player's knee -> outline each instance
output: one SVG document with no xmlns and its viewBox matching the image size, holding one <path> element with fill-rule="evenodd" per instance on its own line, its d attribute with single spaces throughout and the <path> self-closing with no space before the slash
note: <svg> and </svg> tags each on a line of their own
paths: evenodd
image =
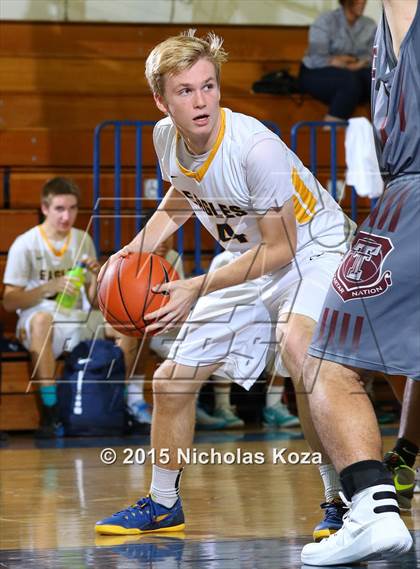
<svg viewBox="0 0 420 569">
<path fill-rule="evenodd" d="M 53 314 L 46 312 L 39 312 L 34 314 L 30 322 L 30 327 L 32 339 L 34 336 L 41 336 L 39 335 L 45 336 L 45 334 L 49 332 L 53 322 Z"/>
<path fill-rule="evenodd" d="M 170 378 L 162 374 L 155 373 L 153 377 L 152 387 L 153 393 L 154 398 L 158 400 L 161 398 L 166 398 L 169 396 L 173 395 L 175 387 Z"/>
<path fill-rule="evenodd" d="M 288 334 L 285 338 L 282 344 L 282 348 L 281 352 L 283 361 L 286 367 L 294 379 L 300 378 L 305 358 L 307 345 L 302 340 L 301 336 L 298 334 Z"/>
<path fill-rule="evenodd" d="M 189 379 L 177 377 L 176 372 L 176 366 L 169 362 L 164 362 L 155 372 L 153 378 L 153 394 L 155 403 L 167 406 L 179 406 L 182 402 L 186 402 L 196 397 L 196 392 L 194 388 L 193 382 Z"/>
<path fill-rule="evenodd" d="M 292 315 L 287 327 L 282 324 L 277 327 L 277 338 L 280 348 L 283 361 L 286 367 L 294 380 L 301 378 L 304 363 L 306 358 L 308 349 L 313 335 L 315 325 L 315 321 L 308 317 L 301 315 Z"/>
<path fill-rule="evenodd" d="M 290 366 L 292 363 L 294 368 L 296 361 L 298 356 L 296 346 L 296 342 L 292 338 L 288 337 L 282 344 L 282 357 L 286 366 Z"/>
</svg>

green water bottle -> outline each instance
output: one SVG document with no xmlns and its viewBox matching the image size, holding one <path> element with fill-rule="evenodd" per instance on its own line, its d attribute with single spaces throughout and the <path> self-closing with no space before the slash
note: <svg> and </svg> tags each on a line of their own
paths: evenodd
<svg viewBox="0 0 420 569">
<path fill-rule="evenodd" d="M 70 277 L 73 285 L 76 289 L 76 292 L 72 294 L 66 292 L 62 292 L 57 295 L 56 300 L 58 306 L 58 310 L 69 310 L 74 308 L 80 296 L 80 290 L 85 282 L 86 264 L 82 262 L 77 262 L 75 267 L 66 272 L 66 276 Z"/>
</svg>

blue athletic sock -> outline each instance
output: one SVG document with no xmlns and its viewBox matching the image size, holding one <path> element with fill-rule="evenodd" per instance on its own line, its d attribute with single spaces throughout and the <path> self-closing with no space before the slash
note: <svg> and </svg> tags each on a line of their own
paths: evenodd
<svg viewBox="0 0 420 569">
<path fill-rule="evenodd" d="M 50 385 L 46 386 L 41 386 L 40 388 L 40 392 L 41 400 L 44 405 L 48 407 L 50 407 L 54 406 L 57 402 L 57 396 L 56 385 Z"/>
</svg>

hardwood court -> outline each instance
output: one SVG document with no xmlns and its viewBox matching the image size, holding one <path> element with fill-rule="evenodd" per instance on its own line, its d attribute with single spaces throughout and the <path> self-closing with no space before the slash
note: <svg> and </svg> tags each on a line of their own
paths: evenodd
<svg viewBox="0 0 420 569">
<path fill-rule="evenodd" d="M 226 569 L 239 567 L 258 568 L 301 569 L 300 549 L 310 538 L 313 527 L 320 519 L 319 503 L 323 501 L 317 467 L 310 464 L 272 464 L 280 449 L 287 448 L 282 456 L 287 460 L 296 461 L 296 454 L 307 450 L 299 430 L 267 431 L 257 428 L 242 431 L 228 431 L 197 435 L 194 445 L 196 461 L 203 461 L 213 452 L 221 453 L 224 464 L 196 464 L 187 468 L 183 474 L 182 491 L 187 521 L 186 532 L 137 537 L 117 537 L 95 536 L 93 529 L 95 521 L 135 501 L 148 490 L 150 479 L 150 463 L 139 465 L 148 449 L 146 438 L 102 439 L 63 439 L 53 443 L 35 443 L 32 438 L 14 438 L 0 450 L 0 567 L 15 568 L 122 567 L 176 567 Z M 378 561 L 369 563 L 369 568 L 395 568 L 413 569 L 420 564 L 420 494 L 414 497 L 412 514 L 404 517 L 409 528 L 414 531 L 417 542 L 413 551 L 395 562 Z M 107 466 L 100 461 L 100 451 L 106 447 L 115 449 L 117 457 L 115 464 Z M 387 450 L 395 437 L 386 435 L 384 443 Z"/>
</svg>

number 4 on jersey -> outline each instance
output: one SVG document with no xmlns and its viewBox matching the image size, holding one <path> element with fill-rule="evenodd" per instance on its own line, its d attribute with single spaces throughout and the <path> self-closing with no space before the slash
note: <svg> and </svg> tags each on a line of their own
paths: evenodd
<svg viewBox="0 0 420 569">
<path fill-rule="evenodd" d="M 238 240 L 240 243 L 244 243 L 248 242 L 247 238 L 246 238 L 245 234 L 236 234 L 233 229 L 230 225 L 225 223 L 226 224 L 217 224 L 218 235 L 219 237 L 219 241 L 223 243 L 234 239 Z"/>
</svg>

